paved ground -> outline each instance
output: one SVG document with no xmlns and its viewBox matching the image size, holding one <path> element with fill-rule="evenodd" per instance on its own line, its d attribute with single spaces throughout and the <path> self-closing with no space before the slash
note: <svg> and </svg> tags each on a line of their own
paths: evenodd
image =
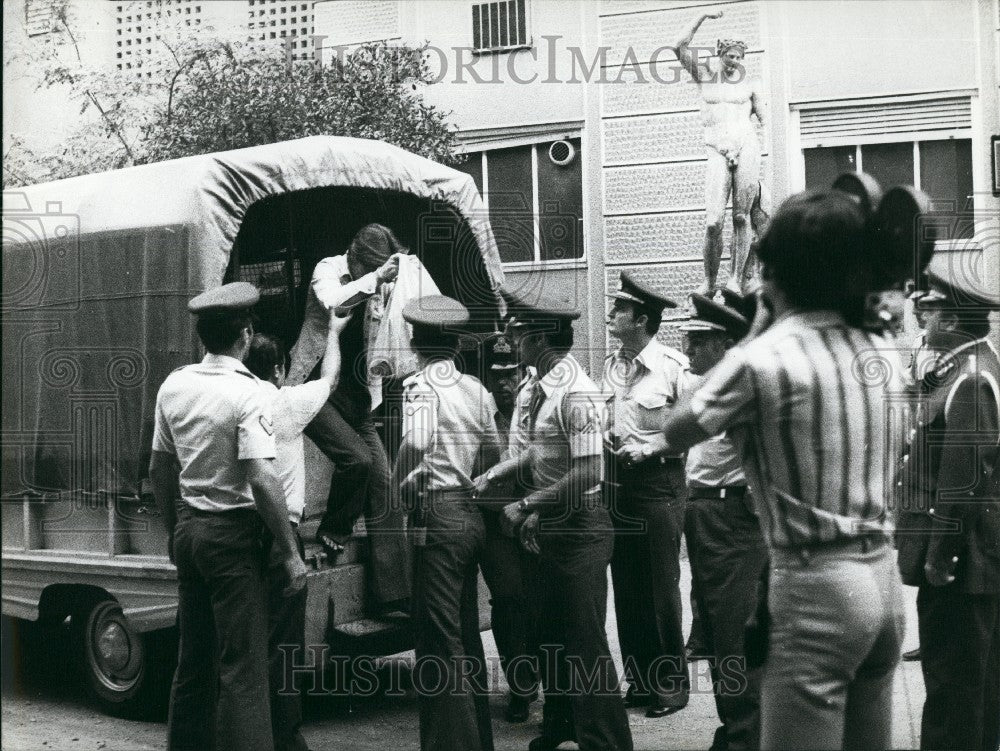
<svg viewBox="0 0 1000 751">
<path fill-rule="evenodd" d="M 4 751 L 64 749 L 127 751 L 165 748 L 165 725 L 130 721 L 103 716 L 88 706 L 76 684 L 59 679 L 59 664 L 51 672 L 57 679 L 17 688 L 6 687 L 2 699 L 2 731 L 0 746 Z M 304 733 L 314 751 L 329 749 L 417 749 L 416 699 L 411 690 L 396 696 L 381 696 L 360 701 L 349 707 L 342 701 L 323 697 L 309 700 Z M 647 720 L 639 709 L 629 711 L 636 750 L 707 749 L 717 724 L 706 662 L 696 662 L 692 666 L 693 692 L 689 706 L 680 713 L 658 720 Z M 919 721 L 924 692 L 919 663 L 902 663 L 898 670 L 894 694 L 894 746 L 902 750 L 918 747 Z M 502 719 L 504 703 L 502 679 L 498 674 L 498 692 L 493 698 L 495 742 L 498 749 L 525 749 L 530 739 L 537 734 L 541 715 L 540 703 L 534 703 L 529 723 L 511 726 Z M 916 645 L 915 590 L 906 587 L 908 611 L 906 650 Z M 614 649 L 618 646 L 613 611 L 609 606 L 608 631 Z M 497 652 L 490 632 L 483 635 L 488 656 L 495 657 Z M 406 654 L 398 656 L 384 670 L 413 658 Z M 687 598 L 688 570 L 684 560 L 684 594 Z"/>
</svg>

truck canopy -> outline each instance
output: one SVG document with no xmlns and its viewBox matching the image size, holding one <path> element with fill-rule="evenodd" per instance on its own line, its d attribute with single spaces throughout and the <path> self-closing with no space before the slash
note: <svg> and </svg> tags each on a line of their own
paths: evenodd
<svg viewBox="0 0 1000 751">
<path fill-rule="evenodd" d="M 344 252 L 355 231 L 371 221 L 386 224 L 424 263 L 442 291 L 466 303 L 483 323 L 494 320 L 502 305 L 498 292 L 504 276 L 484 205 L 470 176 L 382 142 L 318 135 L 304 139 L 93 174 L 3 193 L 3 495 L 84 493 L 138 496 L 148 457 L 156 390 L 169 371 L 198 357 L 198 344 L 185 302 L 197 293 L 233 279 L 248 279 L 262 288 L 261 327 L 279 334 L 289 346 L 297 335 L 312 268 L 322 256 Z"/>
</svg>

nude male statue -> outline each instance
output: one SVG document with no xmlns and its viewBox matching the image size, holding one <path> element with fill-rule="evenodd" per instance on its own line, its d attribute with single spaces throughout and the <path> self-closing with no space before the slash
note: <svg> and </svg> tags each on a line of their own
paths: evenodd
<svg viewBox="0 0 1000 751">
<path fill-rule="evenodd" d="M 748 79 L 742 64 L 747 46 L 745 42 L 731 39 L 720 39 L 717 46 L 718 61 L 700 65 L 689 46 L 696 32 L 705 20 L 722 18 L 723 12 L 700 14 L 674 46 L 679 61 L 699 86 L 707 156 L 706 195 L 707 226 L 704 249 L 705 278 L 698 291 L 709 296 L 714 295 L 723 248 L 722 234 L 726 205 L 731 194 L 733 199 L 733 235 L 731 273 L 726 287 L 742 293 L 747 283 L 752 230 L 762 233 L 767 220 L 766 212 L 760 207 L 762 187 L 760 183 L 761 152 L 752 115 L 763 125 L 763 104 L 759 89 L 760 82 Z"/>
</svg>

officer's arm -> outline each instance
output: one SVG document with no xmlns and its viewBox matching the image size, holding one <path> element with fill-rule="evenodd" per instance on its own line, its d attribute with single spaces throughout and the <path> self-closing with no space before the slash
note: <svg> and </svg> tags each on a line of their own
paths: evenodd
<svg viewBox="0 0 1000 751">
<path fill-rule="evenodd" d="M 680 400 L 667 414 L 663 429 L 663 435 L 668 449 L 661 453 L 681 453 L 711 437 L 699 423 L 691 404 L 691 393 L 683 395 Z"/>
<path fill-rule="evenodd" d="M 297 546 L 288 518 L 287 505 L 283 489 L 276 473 L 271 459 L 244 459 L 247 477 L 252 490 L 257 510 L 284 555 L 297 554 Z"/>
<path fill-rule="evenodd" d="M 390 487 L 394 493 L 398 493 L 403 501 L 403 505 L 406 510 L 411 510 L 413 495 L 417 490 L 411 485 L 416 479 L 414 473 L 420 466 L 423 461 L 427 448 L 419 446 L 409 437 L 405 437 L 402 441 L 393 470 Z"/>
<path fill-rule="evenodd" d="M 321 366 L 321 378 L 329 383 L 331 391 L 337 387 L 341 367 L 341 353 L 339 343 L 339 336 L 350 320 L 350 316 L 338 316 L 331 311 L 326 346 Z"/>
<path fill-rule="evenodd" d="M 601 482 L 601 457 L 595 455 L 578 457 L 573 459 L 568 473 L 551 486 L 534 492 L 525 498 L 522 511 L 526 513 L 540 510 L 545 517 L 560 517 L 569 514 L 571 502 L 578 502 L 582 494 Z"/>
<path fill-rule="evenodd" d="M 172 558 L 172 543 L 176 522 L 176 500 L 179 496 L 179 467 L 176 456 L 172 454 L 153 450 L 149 470 L 149 475 L 155 500 L 168 534 L 168 555 Z"/>
</svg>

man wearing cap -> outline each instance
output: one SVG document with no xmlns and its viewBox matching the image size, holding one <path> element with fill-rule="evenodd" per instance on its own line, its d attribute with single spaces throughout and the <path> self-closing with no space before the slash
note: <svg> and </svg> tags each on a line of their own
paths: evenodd
<svg viewBox="0 0 1000 751">
<path fill-rule="evenodd" d="M 526 413 L 528 449 L 494 467 L 475 481 L 479 493 L 510 476 L 523 476 L 522 467 L 529 467 L 533 492 L 503 509 L 503 528 L 517 535 L 528 549 L 540 554 L 541 581 L 539 638 L 542 644 L 542 681 L 545 694 L 542 735 L 530 742 L 531 751 L 554 749 L 563 741 L 575 739 L 581 749 L 632 749 L 632 740 L 605 629 L 607 592 L 606 579 L 613 546 L 613 527 L 601 493 L 604 396 L 570 353 L 573 342 L 572 321 L 579 317 L 579 311 L 545 309 L 508 294 L 511 319 L 508 326 L 523 364 L 536 368 L 537 378 L 531 382 Z"/>
<path fill-rule="evenodd" d="M 412 522 L 415 549 L 413 615 L 416 634 L 416 664 L 412 675 L 418 695 L 421 749 L 437 751 L 493 750 L 493 741 L 488 701 L 488 673 L 479 632 L 477 569 L 485 543 L 485 526 L 472 489 L 476 465 L 489 466 L 498 460 L 501 448 L 494 417 L 493 400 L 479 380 L 459 372 L 454 363 L 460 329 L 468 323 L 469 313 L 459 301 L 436 294 L 411 300 L 403 309 L 403 318 L 413 326 L 412 346 L 420 361 L 420 371 L 404 380 L 404 404 L 401 446 L 393 474 L 392 488 L 402 488 L 404 504 L 413 504 Z"/>
<path fill-rule="evenodd" d="M 401 605 L 409 595 L 409 553 L 402 530 L 402 518 L 388 506 L 389 461 L 372 419 L 372 411 L 382 402 L 382 380 L 367 370 L 367 348 L 375 326 L 370 302 L 383 285 L 393 282 L 398 274 L 399 255 L 407 252 L 390 230 L 376 223 L 359 229 L 345 255 L 332 255 L 319 261 L 313 271 L 301 333 L 291 352 L 291 364 L 287 381 L 291 387 L 318 377 L 319 363 L 324 352 L 331 313 L 351 316 L 341 337 L 342 366 L 337 388 L 304 432 L 335 465 L 325 512 L 317 530 L 317 539 L 332 558 L 342 552 L 358 517 L 365 512 L 370 545 L 372 582 L 376 597 L 387 610 Z"/>
<path fill-rule="evenodd" d="M 268 694 L 267 613 L 261 534 L 266 527 L 279 551 L 288 580 L 286 596 L 304 587 L 306 574 L 288 518 L 283 490 L 271 462 L 276 455 L 270 411 L 261 383 L 242 363 L 253 334 L 250 310 L 260 297 L 253 285 L 235 282 L 204 293 L 189 301 L 189 310 L 198 316 L 196 329 L 207 352 L 202 362 L 177 369 L 166 378 L 157 395 L 150 475 L 156 500 L 167 526 L 171 559 L 177 567 L 179 588 L 178 616 L 180 636 L 178 664 L 172 685 L 168 726 L 169 749 L 272 749 Z"/>
<path fill-rule="evenodd" d="M 927 345 L 937 354 L 936 366 L 918 385 L 916 408 L 918 421 L 903 459 L 903 470 L 898 484 L 900 513 L 897 531 L 899 563 L 904 583 L 918 587 L 917 606 L 922 668 L 926 690 L 921 729 L 921 749 L 995 749 L 1000 745 L 1000 500 L 997 489 L 1000 431 L 1000 365 L 995 347 L 988 340 L 990 310 L 1000 310 L 1000 298 L 976 285 L 961 272 L 973 265 L 947 256 L 933 258 L 926 274 L 932 289 L 916 301 L 925 320 Z"/>
<path fill-rule="evenodd" d="M 722 724 L 716 731 L 711 748 L 717 751 L 740 751 L 759 748 L 759 674 L 747 669 L 743 641 L 744 625 L 757 608 L 756 586 L 767 560 L 767 552 L 741 462 L 741 456 L 728 436 L 723 433 L 690 447 L 685 464 L 689 489 L 685 526 L 693 584 L 711 668 L 717 713 Z M 692 294 L 695 316 L 680 326 L 692 376 L 684 390 L 694 390 L 731 347 L 747 334 L 749 322 L 736 311 L 699 294 Z"/>
<path fill-rule="evenodd" d="M 665 416 L 679 396 L 687 361 L 681 353 L 654 340 L 665 308 L 677 305 L 622 271 L 620 289 L 609 296 L 615 299 L 607 320 L 608 332 L 622 342 L 620 348 L 605 361 L 602 389 L 610 401 L 609 441 L 614 455 L 609 459 L 608 480 L 613 492 L 611 507 L 616 530 L 612 571 L 618 632 L 626 676 L 630 682 L 625 706 L 646 706 L 646 717 L 657 718 L 676 712 L 688 704 L 689 684 L 682 620 L 682 601 L 680 591 L 680 546 L 684 523 L 684 502 L 671 480 L 671 464 L 681 465 L 681 459 L 669 455 L 661 430 Z"/>
<path fill-rule="evenodd" d="M 491 597 L 491 625 L 510 692 L 505 718 L 511 722 L 523 722 L 528 719 L 530 703 L 537 696 L 538 682 L 535 658 L 538 649 L 536 608 L 532 595 L 537 577 L 537 559 L 516 540 L 502 532 L 499 519 L 502 506 L 514 499 L 525 496 L 524 484 L 511 477 L 507 481 L 493 485 L 487 497 L 492 505 L 482 507 L 486 533 L 481 569 Z M 508 458 L 521 449 L 510 445 L 514 414 L 519 392 L 519 366 L 509 337 L 499 334 L 485 342 L 486 385 L 496 404 L 495 417 L 501 440 L 506 447 L 502 458 Z M 520 414 L 517 425 L 520 430 Z"/>
</svg>

